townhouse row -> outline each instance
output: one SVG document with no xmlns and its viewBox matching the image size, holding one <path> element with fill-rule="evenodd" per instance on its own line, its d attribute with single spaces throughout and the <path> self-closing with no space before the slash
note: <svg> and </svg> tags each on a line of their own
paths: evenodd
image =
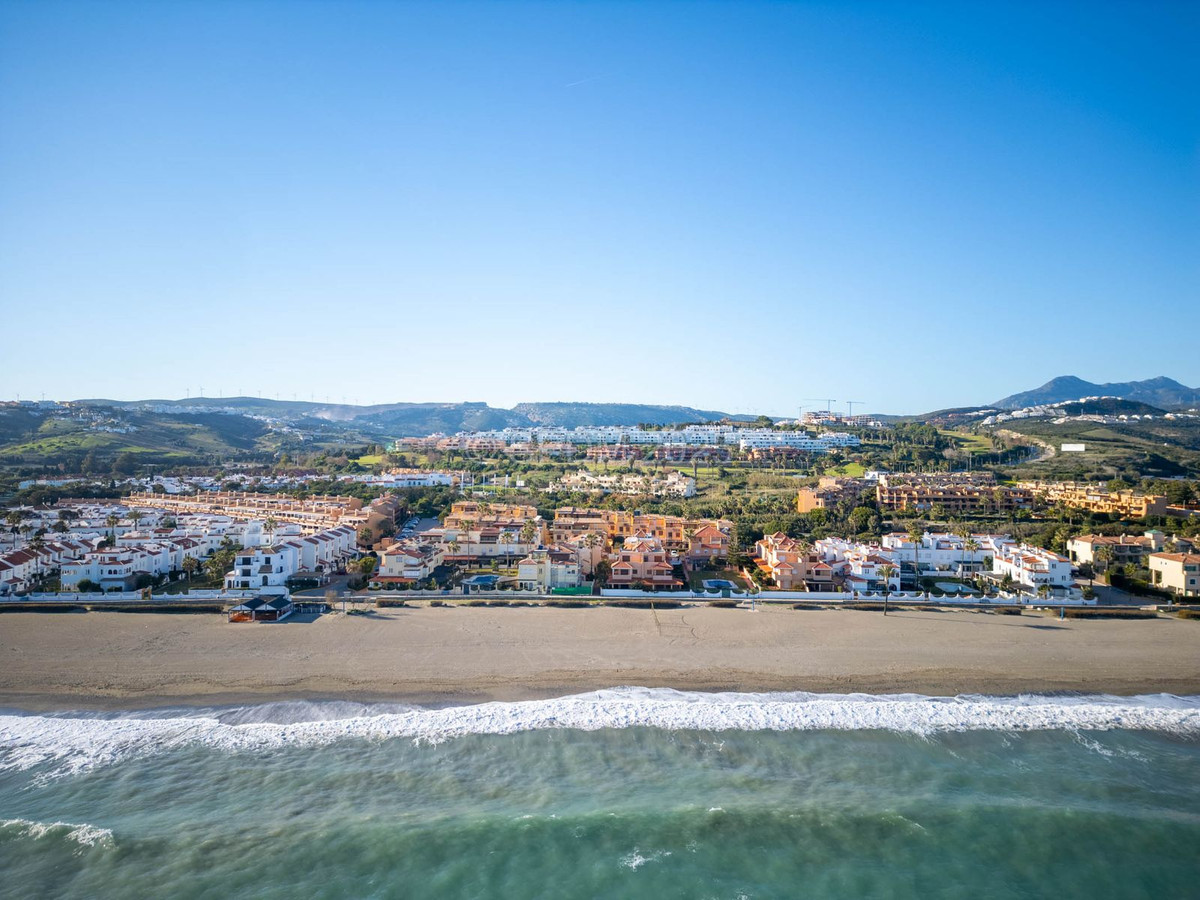
<svg viewBox="0 0 1200 900">
<path fill-rule="evenodd" d="M 1058 589 L 1070 589 L 1074 580 L 1070 559 L 1048 551 L 1019 544 L 1007 535 L 987 534 L 961 535 L 927 532 L 915 543 L 906 533 L 885 534 L 879 543 L 854 541 L 836 537 L 822 539 L 812 543 L 796 540 L 782 533 L 768 535 L 756 543 L 754 563 L 781 590 L 828 590 L 839 586 L 847 590 L 871 591 L 900 589 L 902 583 L 941 572 L 960 577 L 984 571 L 998 580 L 1008 576 L 1016 583 L 1036 590 L 1042 583 Z"/>
<path fill-rule="evenodd" d="M 243 589 L 285 589 L 289 579 L 294 577 L 315 576 L 342 569 L 356 553 L 356 531 L 347 525 L 271 545 L 239 551 L 233 560 L 233 568 L 226 573 L 224 583 L 226 590 Z"/>
</svg>

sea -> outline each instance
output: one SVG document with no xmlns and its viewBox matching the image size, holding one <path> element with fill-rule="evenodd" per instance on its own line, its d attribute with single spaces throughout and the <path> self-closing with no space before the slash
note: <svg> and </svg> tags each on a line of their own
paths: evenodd
<svg viewBox="0 0 1200 900">
<path fill-rule="evenodd" d="M 100 713 L 0 711 L 0 897 L 15 898 L 686 898 L 725 900 L 776 898 L 1163 898 L 1200 898 L 1200 697 L 1067 695 L 965 696 L 702 693 L 627 687 L 553 699 L 440 707 L 320 701 Z"/>
</svg>

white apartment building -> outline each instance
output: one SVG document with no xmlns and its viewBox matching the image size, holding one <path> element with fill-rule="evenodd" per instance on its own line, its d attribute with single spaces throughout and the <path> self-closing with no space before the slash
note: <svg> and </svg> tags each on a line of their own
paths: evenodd
<svg viewBox="0 0 1200 900">
<path fill-rule="evenodd" d="M 1054 589 L 1071 589 L 1074 581 L 1071 562 L 1066 558 L 1050 551 L 1026 545 L 1008 544 L 998 549 L 993 558 L 992 575 L 999 580 L 1008 574 L 1015 583 L 1037 590 L 1042 584 Z"/>
<path fill-rule="evenodd" d="M 791 447 L 819 452 L 829 452 L 835 448 L 859 446 L 858 436 L 833 431 L 815 437 L 805 432 L 763 428 L 740 427 L 733 425 L 696 425 L 678 428 L 667 427 L 659 430 L 647 430 L 626 426 L 582 426 L 571 429 L 552 427 L 510 428 L 478 432 L 462 433 L 438 443 L 465 449 L 501 449 L 511 444 L 547 444 L 566 443 L 578 445 L 609 444 L 686 446 L 738 446 L 742 449 L 754 448 Z"/>
<path fill-rule="evenodd" d="M 427 579 L 444 560 L 445 554 L 444 548 L 439 545 L 414 541 L 404 541 L 392 544 L 378 553 L 378 567 L 372 579 L 372 583 L 383 584 L 390 580 L 411 582 Z"/>
<path fill-rule="evenodd" d="M 255 589 L 263 587 L 285 588 L 287 579 L 300 570 L 297 546 L 280 545 L 273 547 L 260 547 L 239 551 L 235 557 L 233 569 L 226 573 L 224 585 L 226 590 L 243 589 Z"/>
<path fill-rule="evenodd" d="M 583 583 L 583 574 L 578 560 L 574 553 L 564 550 L 537 548 L 519 562 L 517 580 L 520 589 L 546 593 L 555 588 L 566 587 L 577 587 Z"/>
<path fill-rule="evenodd" d="M 1001 549 L 1016 543 L 1007 535 L 979 533 L 971 535 L 970 539 L 954 534 L 934 532 L 925 532 L 919 543 L 919 559 L 920 571 L 968 572 L 984 570 L 986 561 L 994 558 Z M 916 556 L 911 538 L 903 532 L 895 532 L 883 536 L 881 546 L 892 559 L 912 565 Z M 974 541 L 975 549 L 968 549 L 968 540 Z"/>
<path fill-rule="evenodd" d="M 369 484 L 394 489 L 441 486 L 452 486 L 459 482 L 461 476 L 445 472 L 410 470 L 400 470 L 378 475 L 341 475 L 337 480 Z"/>
</svg>

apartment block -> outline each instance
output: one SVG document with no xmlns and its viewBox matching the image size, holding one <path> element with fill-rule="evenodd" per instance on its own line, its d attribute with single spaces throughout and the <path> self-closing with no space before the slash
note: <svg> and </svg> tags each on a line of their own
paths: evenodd
<svg viewBox="0 0 1200 900">
<path fill-rule="evenodd" d="M 1152 515 L 1169 515 L 1168 502 L 1166 496 L 1149 494 L 1132 489 L 1112 491 L 1101 485 L 1076 482 L 1049 482 L 1035 481 L 1020 483 L 1020 487 L 1031 492 L 1041 500 L 1049 504 L 1060 503 L 1067 506 L 1096 513 L 1105 513 L 1124 518 L 1142 518 Z"/>
<path fill-rule="evenodd" d="M 1193 597 L 1200 596 L 1200 555 L 1192 553 L 1154 553 L 1149 555 L 1147 562 L 1153 584 L 1183 597 Z"/>
<path fill-rule="evenodd" d="M 682 582 L 673 575 L 674 568 L 668 552 L 660 539 L 646 534 L 639 534 L 625 539 L 612 566 L 608 584 L 613 587 L 629 587 L 645 585 L 653 589 L 674 589 L 682 587 Z"/>
<path fill-rule="evenodd" d="M 798 513 L 807 513 L 817 509 L 823 509 L 835 506 L 839 502 L 856 499 L 868 483 L 863 479 L 822 476 L 816 487 L 806 487 L 798 490 L 796 503 Z"/>
<path fill-rule="evenodd" d="M 992 476 L 961 474 L 938 475 L 884 474 L 877 482 L 876 499 L 882 509 L 928 511 L 936 507 L 944 509 L 947 514 L 973 514 L 995 512 L 1006 513 L 1014 510 L 1033 508 L 1033 492 L 1029 488 L 996 485 Z"/>
<path fill-rule="evenodd" d="M 1069 589 L 1073 584 L 1072 566 L 1068 559 L 1050 551 L 1022 544 L 1002 546 L 993 558 L 992 575 L 998 579 L 1008 575 L 1015 583 L 1035 589 L 1045 584 L 1053 589 Z"/>
</svg>

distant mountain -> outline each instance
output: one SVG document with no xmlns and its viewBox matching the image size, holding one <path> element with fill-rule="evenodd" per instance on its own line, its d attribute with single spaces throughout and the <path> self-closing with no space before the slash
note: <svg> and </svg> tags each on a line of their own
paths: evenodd
<svg viewBox="0 0 1200 900">
<path fill-rule="evenodd" d="M 1172 379 L 1162 376 L 1142 381 L 1097 384 L 1072 376 L 1060 376 L 1033 390 L 1012 395 L 996 402 L 994 406 L 1004 409 L 1018 409 L 1026 407 L 1101 396 L 1112 397 L 1139 402 L 1163 409 L 1170 409 L 1200 405 L 1200 388 L 1191 388 Z"/>
<path fill-rule="evenodd" d="M 535 425 L 566 427 L 612 425 L 621 426 L 645 423 L 663 425 L 694 423 L 727 419 L 729 414 L 717 411 L 698 410 L 690 407 L 615 403 L 591 403 L 543 402 L 539 403 L 520 403 L 511 411 L 524 417 Z"/>
<path fill-rule="evenodd" d="M 117 401 L 98 399 L 75 401 L 82 404 L 134 412 L 174 415 L 207 415 L 217 412 L 260 417 L 303 426 L 315 423 L 332 424 L 383 437 L 422 436 L 437 432 L 449 433 L 540 425 L 564 427 L 603 425 L 631 426 L 643 423 L 666 425 L 711 421 L 729 418 L 727 413 L 680 406 L 614 403 L 533 402 L 519 404 L 512 409 L 494 408 L 483 402 L 439 403 L 397 403 L 366 406 L 308 401 L 290 401 L 248 397 L 216 398 L 203 397 L 180 400 Z"/>
</svg>

